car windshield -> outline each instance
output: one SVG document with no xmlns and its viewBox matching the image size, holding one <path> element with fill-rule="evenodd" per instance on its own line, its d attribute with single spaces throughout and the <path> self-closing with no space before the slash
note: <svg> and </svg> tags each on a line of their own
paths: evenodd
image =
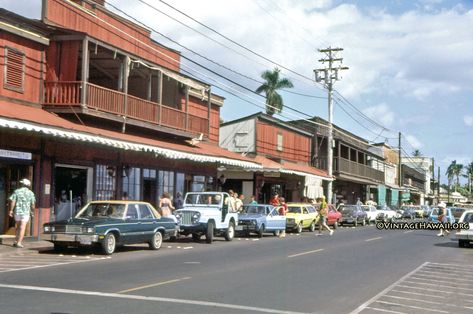
<svg viewBox="0 0 473 314">
<path fill-rule="evenodd" d="M 259 206 L 249 205 L 245 205 L 242 210 L 241 213 L 252 214 L 265 214 L 265 206 Z"/>
<path fill-rule="evenodd" d="M 467 213 L 464 218 L 463 222 L 468 223 L 473 223 L 473 213 Z"/>
<path fill-rule="evenodd" d="M 364 211 L 370 211 L 370 207 L 365 205 L 361 206 Z"/>
<path fill-rule="evenodd" d="M 126 205 L 124 204 L 108 203 L 88 203 L 74 218 L 87 218 L 98 217 L 105 218 L 103 217 L 112 218 L 122 218 L 126 207 Z"/>
<path fill-rule="evenodd" d="M 343 212 L 346 213 L 346 212 L 350 212 L 356 210 L 356 206 L 352 205 L 354 206 L 343 206 L 339 209 Z"/>
<path fill-rule="evenodd" d="M 289 206 L 288 209 L 288 213 L 301 213 L 301 208 L 297 206 Z"/>
<path fill-rule="evenodd" d="M 187 206 L 196 206 L 207 205 L 205 206 L 212 205 L 217 206 L 221 205 L 222 199 L 222 194 L 218 193 L 188 193 L 186 196 L 184 204 Z"/>
</svg>

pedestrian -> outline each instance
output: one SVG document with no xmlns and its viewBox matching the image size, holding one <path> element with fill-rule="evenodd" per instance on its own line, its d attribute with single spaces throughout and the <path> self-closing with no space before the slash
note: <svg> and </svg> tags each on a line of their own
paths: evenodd
<svg viewBox="0 0 473 314">
<path fill-rule="evenodd" d="M 360 199 L 360 197 L 358 197 L 357 200 L 356 205 L 363 205 L 363 203 Z"/>
<path fill-rule="evenodd" d="M 286 203 L 285 202 L 285 198 L 283 197 L 278 198 L 279 204 L 278 212 L 280 216 L 286 216 L 286 215 L 288 211 L 288 207 Z M 285 229 L 283 229 L 280 233 L 279 237 L 284 237 L 286 236 Z"/>
<path fill-rule="evenodd" d="M 256 200 L 255 195 L 252 195 L 251 198 L 251 200 L 249 204 L 252 205 L 257 205 L 258 203 Z"/>
<path fill-rule="evenodd" d="M 280 198 L 278 194 L 276 194 L 278 193 L 274 194 L 273 198 L 271 198 L 270 203 L 270 205 L 277 206 L 281 205 L 280 204 Z"/>
<path fill-rule="evenodd" d="M 170 198 L 170 194 L 168 192 L 164 192 L 161 198 L 159 203 L 159 207 L 161 211 L 161 215 L 164 217 L 170 217 L 175 209 Z"/>
<path fill-rule="evenodd" d="M 244 198 L 245 198 L 243 194 L 237 195 L 239 194 L 235 193 L 235 210 L 236 212 L 240 212 L 242 210 L 243 206 L 243 202 Z"/>
<path fill-rule="evenodd" d="M 175 204 L 173 204 L 176 209 L 180 209 L 183 208 L 183 201 L 182 194 L 181 192 L 177 192 L 176 197 L 173 203 Z"/>
<path fill-rule="evenodd" d="M 229 198 L 228 203 L 229 207 L 229 211 L 232 212 L 236 212 L 236 202 L 235 193 L 231 188 L 229 191 L 228 189 Z"/>
<path fill-rule="evenodd" d="M 15 241 L 13 246 L 19 248 L 24 248 L 23 244 L 22 244 L 27 223 L 33 215 L 34 210 L 36 201 L 34 193 L 30 189 L 31 184 L 30 180 L 25 178 L 20 181 L 20 188 L 16 189 L 10 197 L 10 207 L 9 216 L 14 218 L 16 223 L 15 226 Z"/>
<path fill-rule="evenodd" d="M 124 193 L 123 191 L 122 200 L 128 200 L 129 199 L 128 194 L 126 191 Z"/>
<path fill-rule="evenodd" d="M 442 225 L 445 223 L 447 223 L 446 206 L 444 203 L 440 203 L 436 206 L 438 206 L 438 222 L 441 223 L 440 227 L 440 232 L 436 235 L 440 237 L 441 236 L 448 235 L 450 232 Z"/>
<path fill-rule="evenodd" d="M 327 224 L 326 225 L 328 213 L 328 206 L 325 200 L 325 196 L 322 196 L 316 200 L 319 205 L 318 207 L 319 217 L 319 231 L 318 235 L 322 235 L 323 228 L 324 228 L 329 231 L 330 237 L 333 233 L 333 230 L 329 228 Z"/>
</svg>

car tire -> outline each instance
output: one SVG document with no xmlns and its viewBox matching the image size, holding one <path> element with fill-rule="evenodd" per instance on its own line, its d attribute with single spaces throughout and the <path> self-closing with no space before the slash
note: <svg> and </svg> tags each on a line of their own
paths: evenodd
<svg viewBox="0 0 473 314">
<path fill-rule="evenodd" d="M 225 234 L 224 236 L 226 241 L 232 241 L 235 235 L 235 225 L 233 221 L 230 221 L 229 224 L 228 228 L 226 229 Z"/>
<path fill-rule="evenodd" d="M 213 221 L 209 221 L 207 225 L 206 238 L 206 243 L 211 243 L 213 242 L 214 234 L 214 223 Z"/>
<path fill-rule="evenodd" d="M 257 233 L 258 237 L 261 238 L 262 238 L 265 230 L 265 227 L 263 223 Z"/>
<path fill-rule="evenodd" d="M 280 234 L 280 230 L 277 230 L 273 232 L 274 236 L 278 237 Z"/>
<path fill-rule="evenodd" d="M 116 248 L 117 244 L 116 237 L 114 233 L 111 232 L 107 234 L 102 242 L 102 250 L 104 254 L 109 255 L 113 254 Z"/>
<path fill-rule="evenodd" d="M 458 243 L 459 247 L 468 247 L 469 245 L 469 241 L 463 240 L 458 240 Z"/>
<path fill-rule="evenodd" d="M 354 221 L 353 225 L 354 223 L 354 227 L 357 227 L 358 225 L 358 220 L 359 219 L 355 218 Z"/>
<path fill-rule="evenodd" d="M 296 227 L 295 229 L 296 233 L 300 234 L 302 231 L 303 230 L 302 223 L 299 223 Z"/>
<path fill-rule="evenodd" d="M 366 219 L 363 219 L 361 224 L 363 225 L 361 226 L 365 226 L 366 224 Z"/>
<path fill-rule="evenodd" d="M 161 232 L 160 231 L 156 231 L 149 243 L 150 249 L 154 250 L 158 250 L 161 248 L 163 240 L 163 236 Z"/>
<path fill-rule="evenodd" d="M 67 245 L 62 243 L 55 242 L 53 243 L 54 245 L 54 251 L 57 252 L 61 252 L 66 250 L 67 249 Z"/>
<path fill-rule="evenodd" d="M 315 221 L 312 221 L 312 222 L 309 228 L 310 232 L 314 232 L 316 228 L 315 227 Z"/>
<path fill-rule="evenodd" d="M 338 221 L 335 221 L 333 225 L 333 229 L 337 229 L 338 227 Z"/>
<path fill-rule="evenodd" d="M 192 233 L 192 237 L 193 241 L 198 242 L 196 241 L 200 241 L 201 237 L 201 235 L 196 233 Z"/>
</svg>

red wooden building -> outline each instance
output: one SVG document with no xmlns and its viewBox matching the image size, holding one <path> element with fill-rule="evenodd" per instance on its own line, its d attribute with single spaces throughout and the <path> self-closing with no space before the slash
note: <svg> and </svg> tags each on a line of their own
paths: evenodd
<svg viewBox="0 0 473 314">
<path fill-rule="evenodd" d="M 210 85 L 180 74 L 180 53 L 152 41 L 150 31 L 108 11 L 100 1 L 43 0 L 42 21 L 30 20 L 4 10 L 0 12 L 0 168 L 0 234 L 11 232 L 12 222 L 7 215 L 7 199 L 22 177 L 30 178 L 38 201 L 36 218 L 29 231 L 38 235 L 38 225 L 50 219 L 67 218 L 82 204 L 91 199 L 129 198 L 149 201 L 156 204 L 162 192 L 170 192 L 173 196 L 187 191 L 217 188 L 217 166 L 227 166 L 253 169 L 261 166 L 250 159 L 218 147 L 220 108 L 223 104 L 223 98 L 211 93 Z"/>
</svg>

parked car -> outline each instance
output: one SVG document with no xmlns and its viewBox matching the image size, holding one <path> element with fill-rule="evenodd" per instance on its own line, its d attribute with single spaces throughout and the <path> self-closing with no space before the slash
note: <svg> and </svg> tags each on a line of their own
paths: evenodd
<svg viewBox="0 0 473 314">
<path fill-rule="evenodd" d="M 463 213 L 464 211 L 465 213 L 466 208 L 456 207 L 452 207 L 451 210 L 456 222 L 458 222 Z"/>
<path fill-rule="evenodd" d="M 459 220 L 459 222 L 464 223 L 468 223 L 469 225 L 469 229 L 467 230 L 458 230 L 455 235 L 456 239 L 458 239 L 458 243 L 459 247 L 466 247 L 470 245 L 471 244 L 469 243 L 473 241 L 473 210 L 469 209 L 466 209 L 463 213 Z"/>
<path fill-rule="evenodd" d="M 302 232 L 303 229 L 308 229 L 312 232 L 315 231 L 315 226 L 317 222 L 318 217 L 318 213 L 313 205 L 309 204 L 301 203 L 287 203 L 288 209 L 286 216 L 286 229 L 295 231 L 298 233 Z"/>
<path fill-rule="evenodd" d="M 336 229 L 340 223 L 342 218 L 342 214 L 336 209 L 334 205 L 330 204 L 328 204 L 328 208 L 327 225 L 332 226 L 333 226 L 334 229 Z"/>
<path fill-rule="evenodd" d="M 342 205 L 338 208 L 342 215 L 342 218 L 340 224 L 343 225 L 348 223 L 352 224 L 356 227 L 360 222 L 364 227 L 368 221 L 369 220 L 367 214 L 361 207 L 361 205 Z"/>
<path fill-rule="evenodd" d="M 402 211 L 402 218 L 414 219 L 416 215 L 414 207 L 410 206 L 403 206 L 399 209 Z"/>
<path fill-rule="evenodd" d="M 279 216 L 278 208 L 271 205 L 262 205 L 244 205 L 242 210 L 238 216 L 238 225 L 236 228 L 237 231 L 243 231 L 249 234 L 250 232 L 256 233 L 261 238 L 265 232 L 272 232 L 276 237 L 282 231 L 286 229 L 286 216 Z"/>
<path fill-rule="evenodd" d="M 423 217 L 425 218 L 429 217 L 430 213 L 431 215 L 432 208 L 430 206 L 426 205 L 421 205 L 421 207 L 423 210 Z"/>
<path fill-rule="evenodd" d="M 415 213 L 415 217 L 418 218 L 423 218 L 424 216 L 424 209 L 420 206 L 413 206 L 413 207 Z"/>
<path fill-rule="evenodd" d="M 191 234 L 194 241 L 200 240 L 201 236 L 204 235 L 207 243 L 212 243 L 215 235 L 223 235 L 226 241 L 230 241 L 234 238 L 235 228 L 238 223 L 238 213 L 229 211 L 229 194 L 222 192 L 192 192 L 186 194 L 184 199 L 183 208 L 175 211 L 174 214 L 178 220 L 181 234 L 187 235 Z"/>
<path fill-rule="evenodd" d="M 432 211 L 430 216 L 429 216 L 428 220 L 432 222 L 439 222 L 438 219 L 438 214 L 439 208 L 437 207 L 435 207 Z M 452 213 L 452 211 L 450 207 L 447 207 L 446 210 L 447 223 L 454 223 L 455 221 L 455 219 Z"/>
<path fill-rule="evenodd" d="M 401 215 L 387 205 L 379 205 L 376 207 L 377 213 L 376 220 L 385 222 L 388 221 L 392 221 L 396 219 L 401 218 L 402 215 Z"/>
<path fill-rule="evenodd" d="M 157 211 L 149 203 L 130 201 L 92 201 L 85 206 L 71 219 L 45 223 L 43 227 L 43 239 L 52 242 L 55 250 L 59 251 L 70 246 L 84 246 L 101 245 L 103 252 L 108 255 L 112 254 L 116 249 L 117 245 L 140 243 L 149 243 L 150 248 L 156 250 L 160 248 L 163 240 L 177 235 L 178 229 L 176 221 L 171 218 L 160 217 Z"/>
<path fill-rule="evenodd" d="M 367 213 L 368 221 L 367 220 L 368 224 L 372 221 L 373 222 L 375 222 L 377 217 L 378 213 L 375 206 L 371 205 L 361 205 L 362 209 Z"/>
</svg>

